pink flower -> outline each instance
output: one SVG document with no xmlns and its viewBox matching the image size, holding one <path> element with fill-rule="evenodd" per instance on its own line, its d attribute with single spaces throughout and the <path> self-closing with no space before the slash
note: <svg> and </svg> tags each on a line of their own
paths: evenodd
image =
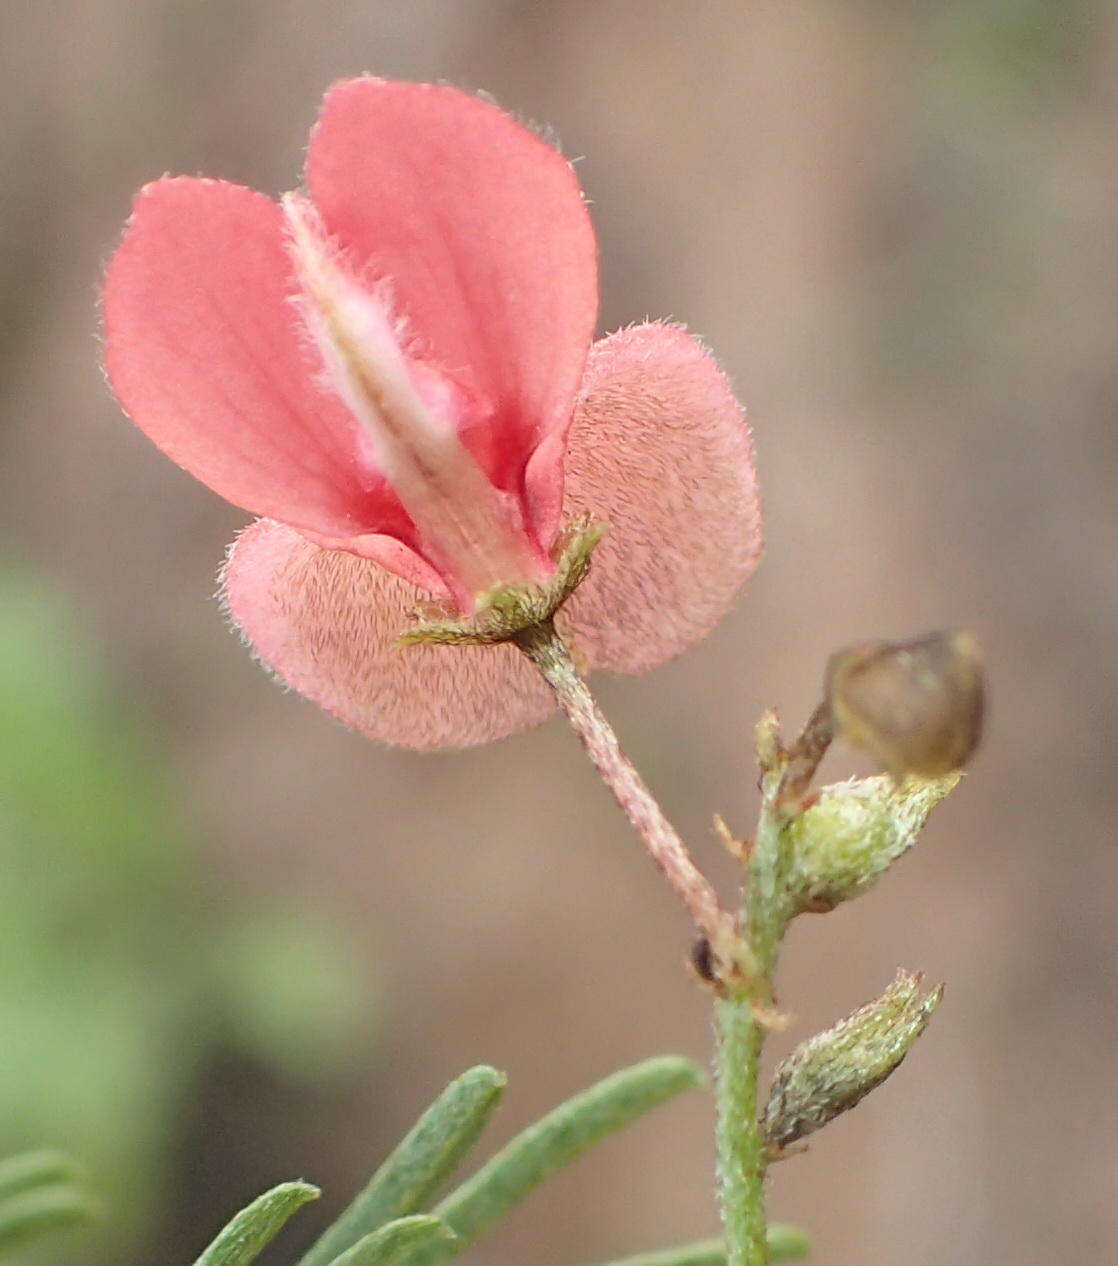
<svg viewBox="0 0 1118 1266">
<path fill-rule="evenodd" d="M 749 429 L 724 377 L 705 350 L 679 327 L 650 323 L 592 342 L 597 308 L 596 241 L 575 175 L 564 157 L 492 104 L 450 88 L 361 78 L 331 88 L 309 145 L 305 196 L 291 193 L 280 203 L 229 182 L 167 177 L 142 188 L 104 286 L 108 377 L 125 411 L 162 450 L 220 495 L 260 517 L 236 539 L 224 573 L 228 610 L 255 651 L 286 683 L 369 737 L 416 748 L 483 743 L 544 719 L 553 707 L 547 689 L 513 646 L 396 646 L 416 607 L 434 597 L 466 616 L 495 584 L 546 581 L 563 522 L 582 511 L 611 526 L 587 578 L 559 615 L 587 667 L 639 673 L 685 649 L 718 621 L 758 558 L 761 530 Z"/>
</svg>

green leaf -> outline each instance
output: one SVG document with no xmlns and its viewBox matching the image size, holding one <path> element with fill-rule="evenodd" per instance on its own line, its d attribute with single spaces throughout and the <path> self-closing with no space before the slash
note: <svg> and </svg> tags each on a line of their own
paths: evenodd
<svg viewBox="0 0 1118 1266">
<path fill-rule="evenodd" d="M 604 1138 L 672 1097 L 700 1083 L 703 1077 L 694 1063 L 679 1057 L 658 1057 L 612 1075 L 563 1104 L 516 1137 L 473 1176 L 437 1206 L 435 1211 L 459 1237 L 455 1246 L 431 1245 L 408 1255 L 405 1266 L 432 1266 L 474 1241 L 485 1228 L 529 1194 L 538 1185 Z"/>
<path fill-rule="evenodd" d="M 723 1241 L 719 1239 L 710 1239 L 678 1247 L 646 1253 L 637 1254 L 603 1264 L 603 1266 L 726 1266 L 726 1254 Z"/>
<path fill-rule="evenodd" d="M 263 1194 L 235 1216 L 196 1261 L 195 1266 L 247 1266 L 278 1233 L 289 1218 L 300 1207 L 320 1195 L 319 1189 L 307 1183 L 297 1181 L 282 1184 Z"/>
<path fill-rule="evenodd" d="M 767 1235 L 769 1256 L 772 1263 L 804 1260 L 809 1256 L 811 1249 L 811 1238 L 805 1230 L 797 1226 L 789 1224 L 773 1224 L 768 1228 Z"/>
<path fill-rule="evenodd" d="M 334 1260 L 331 1266 L 393 1266 L 406 1252 L 440 1240 L 451 1242 L 457 1237 L 440 1218 L 429 1215 L 414 1215 L 389 1222 L 376 1231 L 364 1237 Z"/>
<path fill-rule="evenodd" d="M 428 1109 L 378 1170 L 368 1185 L 300 1260 L 299 1266 L 328 1266 L 341 1254 L 386 1223 L 419 1210 L 452 1174 L 465 1152 L 471 1147 L 497 1106 L 506 1083 L 505 1075 L 488 1066 L 477 1066 L 453 1081 Z"/>
<path fill-rule="evenodd" d="M 69 1184 L 56 1183 L 23 1191 L 0 1204 L 0 1251 L 15 1246 L 46 1232 L 95 1220 L 100 1209 L 91 1199 Z"/>
<path fill-rule="evenodd" d="M 711 1239 L 669 1249 L 635 1255 L 611 1262 L 604 1266 L 725 1266 L 727 1260 L 724 1242 L 719 1239 Z M 772 1264 L 805 1259 L 810 1250 L 810 1241 L 806 1233 L 798 1227 L 784 1224 L 774 1224 L 768 1228 L 767 1236 L 769 1260 Z"/>
<path fill-rule="evenodd" d="M 53 1183 L 64 1182 L 76 1178 L 76 1167 L 65 1154 L 51 1150 L 39 1150 L 18 1155 L 0 1162 L 0 1202 L 27 1190 Z"/>
</svg>

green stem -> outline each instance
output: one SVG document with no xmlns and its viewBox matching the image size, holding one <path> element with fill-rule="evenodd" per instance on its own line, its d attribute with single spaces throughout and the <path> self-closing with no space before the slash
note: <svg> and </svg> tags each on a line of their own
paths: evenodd
<svg viewBox="0 0 1118 1266">
<path fill-rule="evenodd" d="M 719 1183 L 727 1253 L 727 1266 L 768 1266 L 764 1186 L 766 1160 L 758 1123 L 758 1077 L 764 1032 L 753 1013 L 753 1003 L 749 997 L 723 998 L 716 1003 L 717 1129 Z"/>
<path fill-rule="evenodd" d="M 748 864 L 746 909 L 743 918 L 752 973 L 741 988 L 720 1000 L 716 1006 L 717 1046 L 717 1127 L 720 1191 L 727 1245 L 727 1266 L 766 1266 L 770 1259 L 766 1239 L 765 1184 L 766 1154 L 759 1119 L 758 1084 L 761 1056 L 773 1009 L 773 979 L 779 947 L 788 920 L 782 882 L 783 820 L 779 805 L 783 767 L 766 771 L 762 783 L 762 808 Z"/>
</svg>

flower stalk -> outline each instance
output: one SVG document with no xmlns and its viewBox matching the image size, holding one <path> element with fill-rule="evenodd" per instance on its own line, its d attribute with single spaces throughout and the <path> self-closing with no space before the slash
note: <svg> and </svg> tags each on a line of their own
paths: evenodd
<svg viewBox="0 0 1118 1266">
<path fill-rule="evenodd" d="M 697 867 L 683 841 L 620 746 L 617 737 L 597 705 L 552 619 L 519 632 L 513 639 L 546 679 L 593 763 L 714 952 L 716 1003 L 717 1142 L 720 1192 L 726 1236 L 727 1266 L 768 1266 L 765 1197 L 766 1146 L 759 1121 L 758 1089 L 761 1054 L 767 1029 L 774 1023 L 772 979 L 779 943 L 791 914 L 782 883 L 786 815 L 780 807 L 787 761 L 775 737 L 775 721 L 759 737 L 759 750 L 768 751 L 758 832 L 748 858 L 746 907 L 739 921 L 723 908 L 709 880 Z"/>
<path fill-rule="evenodd" d="M 718 958 L 732 962 L 737 941 L 733 918 L 721 905 L 711 882 L 697 867 L 677 830 L 669 821 L 638 772 L 622 750 L 618 738 L 600 710 L 552 619 L 547 619 L 517 633 L 512 639 L 539 671 L 553 691 L 558 704 L 582 742 L 589 757 L 670 885 L 682 900 L 700 934 L 708 940 Z"/>
</svg>

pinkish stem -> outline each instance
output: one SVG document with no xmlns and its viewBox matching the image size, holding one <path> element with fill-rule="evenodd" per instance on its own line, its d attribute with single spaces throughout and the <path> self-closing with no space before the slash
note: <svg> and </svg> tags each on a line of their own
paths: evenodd
<svg viewBox="0 0 1118 1266">
<path fill-rule="evenodd" d="M 581 740 L 598 771 L 663 874 L 683 902 L 700 933 L 706 938 L 717 957 L 732 962 L 737 941 L 733 917 L 721 906 L 713 886 L 696 865 L 676 829 L 670 823 L 632 763 L 623 752 L 614 731 L 598 707 L 551 619 L 523 630 L 514 640 L 551 686 L 561 708 Z"/>
</svg>

